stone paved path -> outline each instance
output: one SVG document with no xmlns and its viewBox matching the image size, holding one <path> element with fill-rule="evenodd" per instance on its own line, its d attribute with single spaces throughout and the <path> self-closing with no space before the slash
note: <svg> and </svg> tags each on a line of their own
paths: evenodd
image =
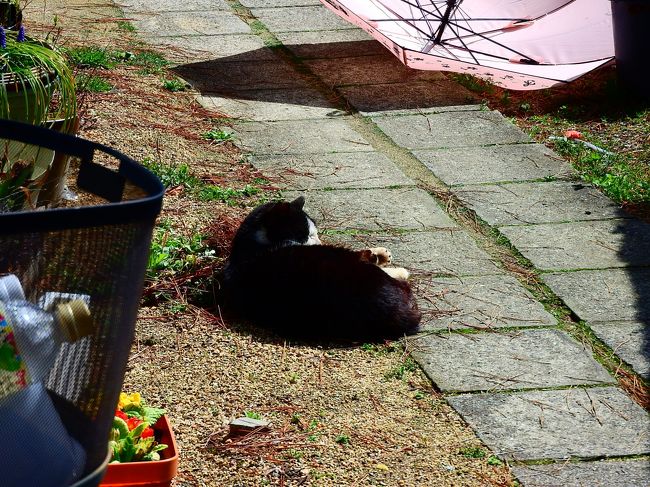
<svg viewBox="0 0 650 487">
<path fill-rule="evenodd" d="M 499 113 L 480 108 L 466 90 L 438 73 L 408 70 L 364 33 L 333 15 L 315 0 L 138 0 L 125 9 L 143 35 L 154 43 L 194 51 L 191 62 L 181 59 L 176 71 L 201 92 L 200 102 L 235 117 L 235 139 L 250 154 L 251 162 L 279 182 L 289 196 L 305 192 L 309 208 L 331 241 L 391 247 L 396 263 L 412 269 L 421 304 L 426 313 L 424 334 L 408 342 L 414 356 L 451 404 L 495 453 L 511 462 L 515 476 L 526 486 L 650 486 L 650 423 L 648 414 L 619 387 L 614 375 L 596 360 L 585 334 L 648 380 L 650 373 L 650 226 L 630 218 L 598 191 L 571 178 L 571 168 L 548 149 L 532 141 Z M 495 242 L 497 233 L 507 238 L 555 296 L 573 313 L 573 325 L 561 322 L 526 284 L 526 277 L 503 262 Z M 449 201 L 465 206 L 493 230 L 485 237 L 455 213 Z"/>
</svg>

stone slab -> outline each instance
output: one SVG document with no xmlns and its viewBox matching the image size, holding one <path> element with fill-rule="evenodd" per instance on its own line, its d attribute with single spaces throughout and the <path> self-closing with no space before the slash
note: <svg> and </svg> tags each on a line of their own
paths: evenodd
<svg viewBox="0 0 650 487">
<path fill-rule="evenodd" d="M 412 353 L 430 379 L 444 392 L 468 392 L 506 390 L 593 384 L 611 384 L 616 382 L 583 346 L 563 331 L 545 329 L 541 330 L 524 330 L 507 333 L 459 333 L 429 334 L 408 340 Z"/>
<path fill-rule="evenodd" d="M 302 59 L 339 58 L 358 56 L 385 54 L 386 48 L 361 29 L 351 30 L 311 31 L 297 32 L 287 32 L 275 33 L 276 37 L 297 57 Z"/>
<path fill-rule="evenodd" d="M 382 88 L 386 89 L 385 84 L 394 83 L 411 83 L 424 80 L 445 80 L 441 72 L 417 70 L 408 68 L 386 50 L 384 52 L 376 55 L 358 56 L 343 58 L 306 60 L 305 65 L 329 87 L 336 87 L 352 85 L 382 84 Z"/>
<path fill-rule="evenodd" d="M 471 186 L 456 189 L 455 193 L 486 222 L 495 226 L 576 221 L 624 217 L 625 213 L 608 198 L 592 186 L 564 181 L 554 181 L 497 185 Z"/>
<path fill-rule="evenodd" d="M 226 94 L 231 95 L 238 94 L 244 91 L 271 89 L 305 89 L 307 84 L 292 67 L 278 60 L 268 61 L 234 61 L 212 60 L 183 65 L 174 68 L 174 72 L 192 84 L 196 89 L 204 94 Z"/>
<path fill-rule="evenodd" d="M 523 181 L 553 177 L 564 177 L 572 173 L 569 165 L 549 149 L 540 144 L 517 144 L 513 145 L 497 145 L 482 147 L 451 148 L 443 150 L 414 150 L 414 155 L 448 185 L 460 185 L 490 183 L 510 181 Z"/>
<path fill-rule="evenodd" d="M 612 387 L 599 387 L 589 389 L 575 388 L 571 389 L 514 393 L 461 395 L 446 399 L 473 428 L 488 447 L 501 457 L 516 460 L 586 458 L 646 454 L 650 452 L 650 421 L 646 412 L 619 389 Z"/>
<path fill-rule="evenodd" d="M 288 121 L 238 123 L 234 127 L 238 142 L 243 143 L 244 147 L 256 154 L 313 154 L 339 152 L 367 152 L 373 150 L 372 146 L 358 133 L 351 128 L 344 120 L 338 119 L 330 120 Z"/>
<path fill-rule="evenodd" d="M 174 11 L 176 12 L 162 12 L 154 15 L 146 13 L 134 13 L 130 15 L 139 31 L 148 32 L 155 32 L 161 37 L 163 33 L 169 35 L 192 35 L 247 34 L 251 33 L 249 26 L 233 13 L 221 11 L 184 12 Z"/>
<path fill-rule="evenodd" d="M 561 462 L 543 465 L 513 466 L 513 473 L 522 484 L 527 487 L 637 487 L 650 485 L 650 461 L 646 458 L 636 460 L 619 460 L 579 462 Z"/>
<path fill-rule="evenodd" d="M 239 0 L 239 3 L 244 6 L 250 8 L 260 8 L 265 7 L 269 8 L 274 7 L 302 6 L 311 5 L 323 5 L 319 0 Z"/>
<path fill-rule="evenodd" d="M 650 380 L 650 323 L 634 322 L 625 321 L 623 322 L 590 323 L 591 328 L 599 338 L 605 342 L 618 356 L 631 366 L 639 374 Z"/>
<path fill-rule="evenodd" d="M 468 112 L 456 111 L 431 114 L 425 114 L 410 116 L 376 116 L 371 118 L 379 128 L 397 144 L 408 149 L 425 149 L 453 147 L 466 147 L 496 144 L 509 144 L 529 142 L 529 138 L 518 128 L 496 111 L 474 111 Z"/>
<path fill-rule="evenodd" d="M 127 13 L 132 12 L 152 12 L 156 13 L 165 12 L 215 11 L 219 10 L 231 12 L 231 8 L 226 0 L 193 0 L 190 2 L 184 2 L 180 3 L 175 0 L 138 0 L 138 1 L 122 7 Z"/>
<path fill-rule="evenodd" d="M 650 265 L 650 225 L 631 219 L 613 220 L 501 227 L 500 230 L 521 253 L 532 262 L 535 267 L 542 270 L 592 269 Z"/>
<path fill-rule="evenodd" d="M 483 329 L 529 326 L 551 326 L 557 324 L 555 318 L 545 310 L 543 306 L 511 275 L 497 276 L 467 277 L 458 278 L 436 277 L 424 277 L 413 280 L 412 285 L 417 296 L 420 308 L 423 313 L 422 328 L 428 330 L 460 329 L 464 328 Z"/>
<path fill-rule="evenodd" d="M 283 189 L 310 190 L 331 188 L 336 189 L 371 188 L 379 188 L 397 185 L 402 186 L 414 185 L 413 181 L 405 176 L 385 154 L 377 152 L 363 152 L 357 153 L 310 154 L 299 155 L 279 156 L 274 155 L 252 156 L 251 161 L 255 167 L 263 171 L 266 176 L 270 177 L 274 184 Z"/>
<path fill-rule="evenodd" d="M 300 120 L 334 118 L 345 114 L 337 109 L 316 90 L 304 89 L 281 89 L 279 90 L 249 90 L 230 96 L 223 96 L 207 95 L 198 97 L 199 102 L 204 106 L 227 114 L 231 117 L 255 121 L 277 121 Z"/>
<path fill-rule="evenodd" d="M 421 116 L 425 112 L 431 113 L 433 107 L 438 108 L 435 112 L 456 111 L 465 109 L 462 105 L 469 106 L 476 112 L 476 99 L 462 87 L 444 78 L 437 81 L 427 81 L 407 83 L 387 84 L 381 84 L 343 87 L 338 90 L 345 98 L 348 103 L 358 111 L 367 116 L 388 115 L 399 113 L 404 114 L 406 109 Z"/>
<path fill-rule="evenodd" d="M 357 249 L 376 247 L 385 247 L 391 250 L 393 265 L 407 268 L 415 279 L 424 274 L 464 276 L 477 275 L 495 275 L 504 273 L 491 259 L 487 253 L 479 248 L 477 244 L 467 232 L 460 230 L 455 229 L 430 232 L 411 232 L 393 236 L 389 235 L 366 234 L 352 235 L 328 235 L 323 237 L 324 241 L 351 246 Z"/>
<path fill-rule="evenodd" d="M 329 30 L 334 30 L 357 29 L 357 27 L 341 18 L 330 11 L 322 5 L 316 5 L 312 6 L 304 6 L 280 8 L 266 8 L 252 9 L 252 14 L 258 19 L 273 33 L 279 32 Z"/>
<path fill-rule="evenodd" d="M 306 197 L 305 209 L 316 221 L 320 230 L 375 230 L 453 228 L 458 227 L 425 191 L 417 188 L 399 188 L 392 189 L 312 191 L 300 193 Z M 291 192 L 286 195 L 289 200 L 299 194 Z"/>
<path fill-rule="evenodd" d="M 219 63 L 236 62 L 272 61 L 277 62 L 277 56 L 272 50 L 266 47 L 260 37 L 252 34 L 234 34 L 203 36 L 190 35 L 186 36 L 170 36 L 162 37 L 142 33 L 141 37 L 150 43 L 163 48 L 169 46 L 175 48 L 166 52 L 166 57 L 175 62 L 182 63 L 218 60 Z"/>
<path fill-rule="evenodd" d="M 542 278 L 555 294 L 559 296 L 579 318 L 590 322 L 617 321 L 645 321 L 650 320 L 650 270 L 644 269 L 614 269 L 610 270 L 588 270 L 569 272 L 542 274 Z"/>
</svg>

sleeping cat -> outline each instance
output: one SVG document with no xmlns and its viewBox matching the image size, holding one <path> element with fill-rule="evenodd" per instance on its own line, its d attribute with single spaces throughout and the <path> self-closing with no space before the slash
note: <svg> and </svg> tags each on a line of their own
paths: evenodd
<svg viewBox="0 0 650 487">
<path fill-rule="evenodd" d="M 256 208 L 245 218 L 233 239 L 231 253 L 223 274 L 223 285 L 226 313 L 259 326 L 269 328 L 284 336 L 313 339 L 339 341 L 343 340 L 368 341 L 397 338 L 417 331 L 421 317 L 406 279 L 409 273 L 403 268 L 379 267 L 390 263 L 390 253 L 384 248 L 355 251 L 341 247 L 321 245 L 314 222 L 303 210 L 304 198 L 300 197 L 293 201 L 267 203 Z"/>
</svg>

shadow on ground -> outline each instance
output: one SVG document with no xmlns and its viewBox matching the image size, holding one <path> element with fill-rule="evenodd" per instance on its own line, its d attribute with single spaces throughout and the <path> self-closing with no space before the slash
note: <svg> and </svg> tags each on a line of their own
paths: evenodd
<svg viewBox="0 0 650 487">
<path fill-rule="evenodd" d="M 344 108 L 347 101 L 348 106 L 362 112 L 439 107 L 476 104 L 476 100 L 471 93 L 439 72 L 413 70 L 406 67 L 384 49 L 377 50 L 378 43 L 371 41 L 359 41 L 321 44 L 286 45 L 287 50 L 299 56 L 299 60 L 292 64 L 281 53 L 265 48 L 213 60 L 201 61 L 177 66 L 174 71 L 204 95 L 243 100 L 251 100 L 326 108 Z"/>
</svg>

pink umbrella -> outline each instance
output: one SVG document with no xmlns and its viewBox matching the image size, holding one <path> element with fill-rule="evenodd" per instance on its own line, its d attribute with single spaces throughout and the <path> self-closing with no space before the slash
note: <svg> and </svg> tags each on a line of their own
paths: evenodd
<svg viewBox="0 0 650 487">
<path fill-rule="evenodd" d="M 417 69 L 450 71 L 475 75 L 504 88 L 523 90 L 541 89 L 569 82 L 614 60 L 614 46 L 610 0 L 339 0 L 321 0 L 330 10 L 366 31 L 386 47 L 407 66 Z"/>
</svg>

